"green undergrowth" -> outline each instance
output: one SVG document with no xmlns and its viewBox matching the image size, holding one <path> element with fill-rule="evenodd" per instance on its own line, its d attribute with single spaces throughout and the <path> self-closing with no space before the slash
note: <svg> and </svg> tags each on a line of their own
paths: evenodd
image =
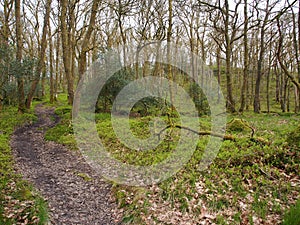
<svg viewBox="0 0 300 225">
<path fill-rule="evenodd" d="M 289 141 L 291 132 L 298 133 L 294 131 L 300 121 L 300 116 L 288 114 L 272 116 L 264 114 L 247 113 L 240 118 L 243 123 L 236 123 L 225 133 L 237 136 L 236 141 L 224 141 L 214 161 L 209 165 L 207 169 L 199 168 L 208 139 L 208 137 L 199 137 L 198 145 L 188 163 L 175 175 L 157 185 L 150 187 L 140 188 L 128 187 L 116 184 L 114 189 L 120 206 L 125 208 L 124 222 L 131 224 L 146 224 L 150 221 L 155 221 L 160 224 L 177 224 L 181 221 L 188 221 L 195 225 L 205 218 L 217 224 L 254 224 L 266 222 L 274 223 L 282 220 L 284 213 L 299 196 L 300 152 L 299 148 L 291 145 Z M 165 144 L 160 145 L 154 150 L 143 152 L 129 150 L 116 137 L 111 127 L 109 115 L 99 115 L 97 120 L 99 136 L 110 152 L 122 162 L 135 165 L 151 165 L 166 159 L 176 146 L 175 137 L 179 134 L 174 131 L 171 136 L 171 140 L 165 140 Z M 141 137 L 147 137 L 149 134 L 147 128 L 150 118 L 134 118 L 129 122 L 134 125 L 132 132 Z M 200 125 L 201 129 L 209 128 L 209 117 L 200 118 Z M 232 123 L 234 116 L 229 116 L 228 124 Z M 250 137 L 254 128 L 254 139 Z M 297 210 L 292 210 L 290 214 L 294 214 Z M 266 142 L 256 141 L 261 139 Z M 175 217 L 180 215 L 177 221 Z M 174 219 L 169 218 L 173 215 Z"/>
<path fill-rule="evenodd" d="M 296 204 L 291 207 L 286 213 L 284 217 L 283 223 L 281 224 L 286 225 L 299 225 L 300 223 L 300 198 L 296 203 Z"/>
<path fill-rule="evenodd" d="M 59 94 L 57 101 L 53 104 L 49 104 L 47 101 L 47 105 L 50 106 L 55 107 L 55 114 L 59 115 L 60 120 L 58 124 L 52 128 L 48 129 L 45 134 L 45 139 L 48 141 L 54 141 L 58 143 L 63 144 L 67 146 L 72 149 L 76 149 L 76 143 L 74 138 L 72 124 L 71 119 L 72 107 L 68 105 L 66 101 L 67 97 L 65 94 Z"/>
<path fill-rule="evenodd" d="M 182 169 L 173 176 L 157 185 L 142 187 L 132 187 L 116 184 L 112 187 L 119 205 L 124 211 L 123 222 L 129 224 L 148 224 L 154 221 L 158 224 L 179 224 L 186 220 L 191 224 L 199 224 L 205 220 L 218 224 L 278 224 L 279 221 L 288 220 L 287 217 L 292 218 L 298 210 L 297 205 L 289 210 L 299 197 L 300 189 L 300 150 L 297 144 L 299 132 L 296 130 L 300 123 L 300 115 L 279 113 L 269 114 L 260 114 L 246 113 L 242 115 L 229 115 L 226 134 L 236 136 L 235 141 L 224 141 L 215 159 L 205 168 L 199 168 L 209 139 L 207 136 L 200 136 L 196 148 L 191 157 Z M 159 133 L 164 124 L 180 124 L 177 118 L 172 119 L 162 116 L 159 121 L 154 122 L 151 116 L 130 118 L 129 122 L 130 130 L 134 137 L 141 139 L 149 138 L 154 133 L 154 137 L 149 143 L 161 141 L 159 145 L 150 150 L 142 150 L 145 146 L 137 144 L 135 150 L 130 149 L 117 136 L 111 122 L 111 115 L 107 113 L 95 114 L 97 130 L 102 143 L 106 150 L 116 159 L 123 163 L 141 166 L 155 165 L 167 159 L 174 153 L 179 140 L 180 130 L 176 128 Z M 70 106 L 59 105 L 56 109 L 56 113 L 62 118 L 60 123 L 47 131 L 46 138 L 66 144 L 65 137 L 69 137 L 72 146 L 74 142 L 72 126 L 70 124 Z M 199 130 L 205 131 L 210 130 L 211 124 L 210 117 L 204 116 L 199 119 L 191 118 L 189 125 L 199 124 Z M 118 126 L 121 130 L 126 129 L 127 120 L 120 118 Z"/>
<path fill-rule="evenodd" d="M 35 192 L 30 184 L 22 179 L 20 175 L 16 174 L 14 170 L 14 164 L 13 157 L 9 143 L 10 137 L 16 128 L 26 123 L 31 123 L 36 120 L 36 116 L 32 113 L 19 114 L 16 107 L 9 107 L 3 109 L 0 113 L 0 224 L 45 224 L 48 219 L 46 202 Z"/>
<path fill-rule="evenodd" d="M 295 128 L 295 129 L 290 132 L 289 132 L 287 140 L 288 144 L 293 147 L 300 148 L 300 124 L 299 126 Z"/>
</svg>

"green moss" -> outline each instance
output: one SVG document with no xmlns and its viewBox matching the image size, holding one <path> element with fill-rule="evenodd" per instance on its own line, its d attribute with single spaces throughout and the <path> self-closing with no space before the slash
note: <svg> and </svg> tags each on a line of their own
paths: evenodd
<svg viewBox="0 0 300 225">
<path fill-rule="evenodd" d="M 72 110 L 72 106 L 66 105 L 68 106 L 62 106 L 58 107 L 55 109 L 55 113 L 60 116 L 68 116 L 70 115 Z"/>
<path fill-rule="evenodd" d="M 55 141 L 55 142 L 69 146 L 72 149 L 77 149 L 76 144 L 75 138 L 74 138 L 72 125 L 71 120 L 71 115 L 72 107 L 68 105 L 62 105 L 64 106 L 60 106 L 55 109 L 55 113 L 61 118 L 60 122 L 55 126 L 54 127 L 47 130 L 45 134 L 45 140 L 50 141 Z"/>
<path fill-rule="evenodd" d="M 26 123 L 32 123 L 36 120 L 36 116 L 32 113 L 19 114 L 16 107 L 9 107 L 0 112 L 0 203 L 0 224 L 16 224 L 27 219 L 29 224 L 46 224 L 48 220 L 48 216 L 46 203 L 39 195 L 35 193 L 31 185 L 21 179 L 20 175 L 14 173 L 13 157 L 9 143 L 10 137 L 16 128 Z"/>
<path fill-rule="evenodd" d="M 175 209 L 183 213 L 187 212 L 195 217 L 202 209 L 202 205 L 196 205 L 198 200 L 206 205 L 208 211 L 213 211 L 221 214 L 212 221 L 218 224 L 226 224 L 229 220 L 231 224 L 239 224 L 243 222 L 243 217 L 240 213 L 240 206 L 246 206 L 249 211 L 249 221 L 256 217 L 266 221 L 271 215 L 275 214 L 283 218 L 284 209 L 289 205 L 289 200 L 296 198 L 294 193 L 299 192 L 299 188 L 284 178 L 283 172 L 292 177 L 299 174 L 299 158 L 292 150 L 286 146 L 286 137 L 295 127 L 299 122 L 299 117 L 287 115 L 272 116 L 265 114 L 244 113 L 239 120 L 230 116 L 230 122 L 228 123 L 229 131 L 239 135 L 236 141 L 224 141 L 215 159 L 205 171 L 199 171 L 199 166 L 208 141 L 208 137 L 200 137 L 197 147 L 191 159 L 178 173 L 157 185 L 157 191 L 152 192 L 149 188 L 149 198 L 146 190 L 142 202 L 150 202 L 150 205 L 143 205 L 133 201 L 129 205 L 126 200 L 135 196 L 134 188 L 126 188 L 121 185 L 116 187 L 115 194 L 120 206 L 125 209 L 124 220 L 137 224 L 142 224 L 142 220 L 139 215 L 155 217 L 151 211 L 152 202 L 159 204 L 168 204 Z M 138 152 L 124 148 L 115 135 L 111 125 L 109 116 L 102 114 L 96 114 L 98 132 L 102 142 L 106 145 L 106 149 L 112 153 L 114 157 L 120 159 L 124 162 L 135 165 L 148 165 L 165 152 L 167 157 L 162 157 L 161 161 L 168 157 L 169 150 L 167 145 L 160 145 L 156 151 Z M 150 118 L 131 118 L 129 122 L 131 126 L 131 130 L 139 139 L 149 136 L 148 122 Z M 200 117 L 200 129 L 209 130 L 209 118 Z M 254 141 L 248 137 L 252 130 L 250 126 L 255 128 L 255 139 L 261 138 L 268 141 L 268 145 L 264 142 Z M 232 211 L 234 216 L 223 215 L 223 211 Z M 170 146 L 175 141 L 174 136 Z M 157 218 L 158 223 L 164 223 Z"/>
<path fill-rule="evenodd" d="M 294 146 L 300 148 L 300 124 L 297 128 L 288 134 L 287 141 L 290 146 Z"/>
<path fill-rule="evenodd" d="M 77 173 L 78 176 L 82 178 L 86 181 L 92 181 L 92 179 L 88 174 L 84 173 Z"/>
<path fill-rule="evenodd" d="M 235 132 L 240 132 L 251 131 L 250 125 L 249 125 L 247 121 L 240 119 L 235 118 L 233 119 L 228 123 L 226 128 L 227 128 L 228 131 Z"/>
<path fill-rule="evenodd" d="M 45 140 L 51 141 L 55 141 L 57 142 L 63 137 L 71 132 L 72 132 L 71 126 L 70 128 L 67 124 L 59 124 L 54 127 L 47 130 L 45 136 Z"/>
</svg>

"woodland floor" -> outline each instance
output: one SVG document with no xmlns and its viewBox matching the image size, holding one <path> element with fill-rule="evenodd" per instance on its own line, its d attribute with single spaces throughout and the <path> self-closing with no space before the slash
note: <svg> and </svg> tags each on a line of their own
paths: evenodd
<svg viewBox="0 0 300 225">
<path fill-rule="evenodd" d="M 111 190 L 111 186 L 95 173 L 85 161 L 78 151 L 70 150 L 65 146 L 51 141 L 44 141 L 44 135 L 46 130 L 56 125 L 60 119 L 54 112 L 54 108 L 48 108 L 41 105 L 36 106 L 36 113 L 38 120 L 33 124 L 22 127 L 15 131 L 11 141 L 11 146 L 14 153 L 16 164 L 16 170 L 23 175 L 24 179 L 29 180 L 48 202 L 50 220 L 49 224 L 99 224 L 103 225 L 114 224 L 120 224 L 121 215 L 117 210 L 117 206 L 112 196 Z"/>
</svg>

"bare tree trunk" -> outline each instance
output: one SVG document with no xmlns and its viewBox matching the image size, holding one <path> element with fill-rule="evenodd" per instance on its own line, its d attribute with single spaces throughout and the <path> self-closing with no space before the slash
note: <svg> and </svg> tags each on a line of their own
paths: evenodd
<svg viewBox="0 0 300 225">
<path fill-rule="evenodd" d="M 281 56 L 283 44 L 283 37 L 280 24 L 279 18 L 277 18 L 277 25 L 279 34 L 279 38 L 277 52 L 277 59 L 284 73 L 296 87 L 299 93 L 300 89 L 300 82 L 298 82 L 298 79 L 293 76 L 294 75 L 290 73 L 288 69 L 284 63 L 282 58 Z"/>
<path fill-rule="evenodd" d="M 290 83 L 288 79 L 287 81 L 287 91 L 286 89 L 287 93 L 286 101 L 287 103 L 286 102 L 287 107 L 287 112 L 290 112 Z"/>
<path fill-rule="evenodd" d="M 292 8 L 293 28 L 293 32 L 292 30 L 293 36 L 293 44 L 295 55 L 297 66 L 297 73 L 299 81 L 300 84 L 300 65 L 299 52 L 299 48 L 297 39 L 297 28 L 295 14 Z M 295 111 L 296 113 L 300 111 L 300 103 L 299 98 L 300 92 L 299 92 L 296 87 L 295 96 Z M 298 30 L 300 27 L 300 21 L 298 21 Z M 298 15 L 298 19 L 300 19 L 300 15 Z M 299 36 L 298 38 L 300 38 L 300 34 L 299 32 Z M 300 5 L 300 0 L 299 2 L 299 7 Z M 300 12 L 300 7 L 299 9 L 299 14 Z"/>
<path fill-rule="evenodd" d="M 286 98 L 288 81 L 288 77 L 281 76 L 281 83 L 280 100 L 281 108 L 282 112 L 286 112 Z"/>
<path fill-rule="evenodd" d="M 255 86 L 255 90 L 254 103 L 253 108 L 254 106 L 254 112 L 256 113 L 260 113 L 261 108 L 260 103 L 260 86 L 263 73 L 262 68 L 264 59 L 265 45 L 265 39 L 264 41 L 265 33 L 265 26 L 263 26 L 261 30 L 260 48 L 260 52 L 257 67 L 257 74 Z"/>
<path fill-rule="evenodd" d="M 275 74 L 276 84 L 276 89 L 275 98 L 277 103 L 281 102 L 280 101 L 280 73 L 278 72 L 278 68 L 276 64 L 274 70 Z"/>
<path fill-rule="evenodd" d="M 53 51 L 52 53 L 53 49 L 52 36 L 51 31 L 51 27 L 49 26 L 48 25 L 49 29 L 49 41 L 48 39 L 49 43 L 49 62 L 50 66 L 49 64 L 50 69 L 49 74 L 50 72 L 50 103 L 53 103 L 54 101 L 54 86 L 53 69 Z"/>
<path fill-rule="evenodd" d="M 298 3 L 298 52 L 300 52 L 300 0 Z M 296 98 L 298 97 L 298 112 L 300 112 L 300 92 L 299 88 L 295 87 L 296 91 L 295 90 L 296 94 L 297 97 Z M 300 67 L 298 67 L 298 82 L 300 85 Z M 300 64 L 300 58 L 299 60 L 299 66 Z"/>
<path fill-rule="evenodd" d="M 87 59 L 87 54 L 89 50 L 89 44 L 91 37 L 91 35 L 94 29 L 96 16 L 100 1 L 101 0 L 94 0 L 92 6 L 90 19 L 87 31 L 84 37 L 81 47 L 81 51 L 79 55 L 79 66 L 78 70 L 79 76 L 79 82 L 83 76 L 85 71 L 86 71 Z M 79 106 L 80 102 L 80 94 L 79 92 L 75 92 L 75 97 L 74 102 L 75 100 L 74 106 L 73 113 L 77 114 L 78 109 L 77 106 Z M 81 90 L 81 85 L 84 83 L 80 82 L 78 84 L 78 90 Z"/>
<path fill-rule="evenodd" d="M 221 95 L 221 86 L 220 88 L 221 82 L 221 64 L 220 60 L 221 56 L 221 50 L 219 46 L 217 48 L 217 71 L 218 87 L 218 102 L 220 101 Z"/>
<path fill-rule="evenodd" d="M 267 74 L 266 73 L 267 77 L 267 85 L 266 90 L 267 88 L 266 93 L 267 91 L 267 97 L 266 95 L 267 99 L 267 111 L 269 114 L 270 110 L 270 96 L 269 92 L 270 84 L 270 69 L 269 67 Z"/>
<path fill-rule="evenodd" d="M 16 60 L 21 66 L 22 58 L 23 43 L 22 34 L 21 14 L 20 12 L 21 11 L 20 0 L 15 0 L 15 10 L 16 30 L 16 39 L 17 45 L 16 56 Z M 24 84 L 24 80 L 22 76 L 19 76 L 17 79 L 18 91 L 18 111 L 22 113 L 25 112 L 25 103 Z"/>
<path fill-rule="evenodd" d="M 50 16 L 51 4 L 52 0 L 47 0 L 46 7 L 46 11 L 44 19 L 43 31 L 42 35 L 41 46 L 39 54 L 38 64 L 36 70 L 35 78 L 31 85 L 31 87 L 27 96 L 26 103 L 26 108 L 29 109 L 30 109 L 32 100 L 33 97 L 40 79 L 40 75 L 45 66 L 45 56 L 47 45 L 47 36 L 49 20 Z"/>
<path fill-rule="evenodd" d="M 71 73 L 71 58 L 72 56 L 70 55 L 72 51 L 71 52 L 71 47 L 69 42 L 67 25 L 66 22 L 67 8 L 68 4 L 68 0 L 61 0 L 60 2 L 61 12 L 60 16 L 61 30 L 62 42 L 63 56 L 64 68 L 67 81 L 68 97 L 68 102 L 71 106 L 73 104 L 74 94 L 74 83 L 73 76 Z"/>
<path fill-rule="evenodd" d="M 101 0 L 94 0 L 92 6 L 90 19 L 87 31 L 82 42 L 81 49 L 81 51 L 79 55 L 78 66 L 79 66 L 78 70 L 79 76 L 79 81 L 86 69 L 87 57 L 87 52 L 89 51 L 89 47 L 91 35 L 94 29 L 96 16 L 100 1 Z"/>
<path fill-rule="evenodd" d="M 173 76 L 171 62 L 171 51 L 170 47 L 172 35 L 172 26 L 173 20 L 172 22 L 173 15 L 173 11 L 172 0 L 168 0 L 168 20 L 167 39 L 167 60 L 168 64 L 167 67 L 169 83 L 170 95 L 171 108 L 174 109 L 173 102 L 174 104 L 173 87 L 171 81 L 173 81 Z"/>
<path fill-rule="evenodd" d="M 4 16 L 2 26 L 0 29 L 0 45 L 5 47 L 9 46 L 9 42 L 10 28 L 9 29 L 10 23 L 10 17 L 13 10 L 13 1 L 11 0 L 4 0 L 3 7 L 3 12 Z M 5 71 L 0 77 L 0 111 L 2 110 L 3 102 L 3 101 L 6 97 L 6 93 L 3 89 L 4 85 L 6 84 L 9 79 L 9 63 L 10 63 L 8 59 L 10 57 L 7 55 L 3 57 L 8 58 L 4 60 L 5 66 Z"/>
<path fill-rule="evenodd" d="M 75 75 L 77 71 L 75 70 L 76 64 L 75 65 L 76 53 L 76 42 L 75 38 L 76 28 L 76 17 L 75 12 L 76 6 L 79 1 L 75 0 L 71 0 L 72 1 L 69 1 L 68 9 L 69 7 L 69 12 L 68 16 L 69 20 L 68 26 L 69 34 L 68 36 L 69 40 L 68 42 L 70 47 L 70 69 L 71 73 L 70 74 L 72 78 L 71 78 L 73 81 L 73 85 L 74 87 Z"/>
<path fill-rule="evenodd" d="M 54 92 L 55 100 L 57 100 L 56 98 L 58 91 L 59 85 L 61 84 L 60 65 L 60 59 L 59 61 L 60 55 L 60 35 L 61 35 L 58 29 L 57 34 L 56 52 L 55 73 L 55 85 Z"/>
<path fill-rule="evenodd" d="M 243 29 L 244 35 L 243 39 L 244 49 L 244 63 L 243 76 L 243 80 L 241 94 L 241 103 L 240 110 L 238 111 L 242 112 L 244 111 L 246 103 L 246 98 L 248 82 L 248 71 L 249 73 L 248 64 L 249 51 L 248 44 L 248 38 L 247 34 L 248 30 L 248 17 L 247 12 L 248 14 L 247 3 L 248 5 L 247 0 L 244 0 L 244 31 Z"/>
<path fill-rule="evenodd" d="M 46 57 L 43 65 L 42 73 L 41 86 L 41 97 L 44 98 L 45 96 L 45 91 L 46 81 L 47 67 L 46 63 L 47 59 Z"/>
<path fill-rule="evenodd" d="M 228 0 L 225 0 L 225 24 L 224 23 L 225 29 L 225 34 L 226 52 L 225 51 L 226 59 L 226 70 L 225 70 L 227 85 L 227 100 L 226 105 L 227 109 L 231 112 L 235 112 L 236 111 L 235 107 L 235 103 L 233 98 L 232 89 L 232 85 L 231 68 L 231 64 L 232 44 L 230 39 L 229 30 L 229 16 L 230 18 L 229 11 L 229 4 Z"/>
</svg>

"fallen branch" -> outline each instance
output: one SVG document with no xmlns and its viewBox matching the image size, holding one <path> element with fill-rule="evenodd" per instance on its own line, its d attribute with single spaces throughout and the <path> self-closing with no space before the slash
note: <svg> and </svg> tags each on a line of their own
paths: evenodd
<svg viewBox="0 0 300 225">
<path fill-rule="evenodd" d="M 198 136 L 203 136 L 208 135 L 221 138 L 224 140 L 229 140 L 234 141 L 237 139 L 234 136 L 230 135 L 225 135 L 217 133 L 216 133 L 209 131 L 198 131 L 191 129 L 191 128 L 178 125 L 168 125 L 157 134 L 160 141 L 161 134 L 166 130 L 170 128 L 175 128 L 187 130 L 194 133 L 200 135 Z"/>
<path fill-rule="evenodd" d="M 268 178 L 272 180 L 276 180 L 273 176 L 263 170 L 262 168 L 258 167 L 258 168 L 260 171 L 262 173 L 268 177 Z"/>
<path fill-rule="evenodd" d="M 191 128 L 178 125 L 168 125 L 157 134 L 160 141 L 161 137 L 161 134 L 166 130 L 170 128 L 175 128 L 187 130 L 194 133 L 199 135 L 200 136 L 210 135 L 216 137 L 222 138 L 224 140 L 236 141 L 237 137 L 230 135 L 225 135 L 208 131 L 198 131 L 191 129 Z M 249 128 L 251 128 L 252 132 L 251 136 L 249 139 L 249 140 L 258 144 L 268 145 L 272 144 L 270 142 L 260 137 L 255 138 L 253 137 L 254 135 L 255 129 L 253 128 L 249 126 Z"/>
</svg>

